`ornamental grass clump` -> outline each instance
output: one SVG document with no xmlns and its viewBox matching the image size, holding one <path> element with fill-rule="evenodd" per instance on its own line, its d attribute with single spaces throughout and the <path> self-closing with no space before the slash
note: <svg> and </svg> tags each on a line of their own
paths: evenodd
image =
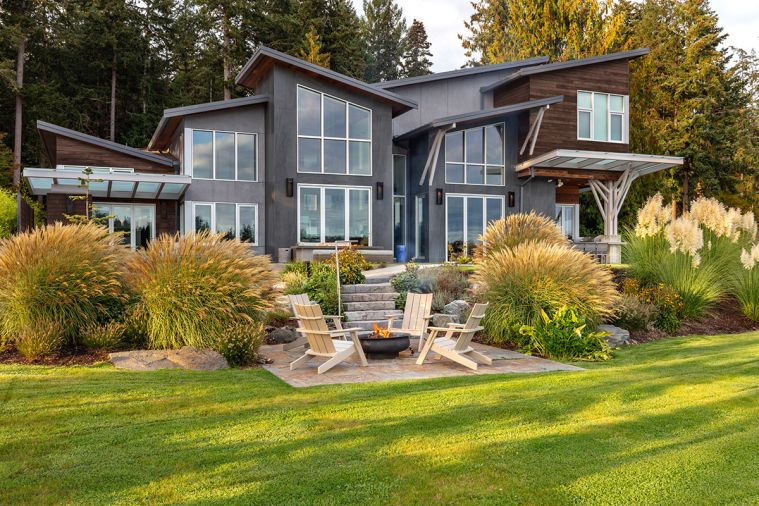
<svg viewBox="0 0 759 506">
<path fill-rule="evenodd" d="M 80 332 L 84 327 L 108 320 L 120 312 L 126 299 L 122 283 L 123 260 L 131 253 L 122 245 L 119 235 L 109 234 L 106 228 L 93 224 L 64 225 L 58 224 L 44 226 L 0 241 L 0 334 L 15 342 L 19 351 L 32 350 L 28 355 L 41 355 L 53 353 L 64 345 L 74 346 L 80 344 Z"/>
<path fill-rule="evenodd" d="M 481 236 L 482 247 L 477 249 L 479 256 L 494 253 L 506 248 L 512 248 L 520 244 L 531 241 L 564 246 L 569 246 L 570 242 L 553 220 L 545 216 L 530 212 L 512 214 L 490 223 L 485 231 Z"/>
<path fill-rule="evenodd" d="M 489 339 L 496 343 L 508 341 L 520 346 L 529 346 L 529 340 L 518 331 L 524 325 L 539 328 L 544 323 L 541 317 L 542 311 L 553 316 L 562 306 L 580 316 L 592 328 L 606 318 L 611 316 L 619 296 L 614 284 L 611 271 L 595 262 L 590 256 L 562 245 L 537 242 L 529 242 L 488 254 L 473 278 L 479 296 L 490 303 L 483 324 Z"/>
<path fill-rule="evenodd" d="M 161 349 L 181 347 L 185 345 L 214 349 L 225 332 L 241 323 L 259 321 L 275 295 L 274 286 L 278 278 L 272 271 L 268 257 L 253 254 L 249 246 L 236 240 L 225 240 L 223 234 L 200 233 L 185 235 L 164 235 L 151 242 L 147 248 L 136 253 L 128 266 L 126 279 L 136 298 L 134 317 L 142 321 L 149 347 Z"/>
<path fill-rule="evenodd" d="M 737 269 L 732 279 L 733 285 L 737 299 L 741 307 L 743 315 L 754 321 L 759 321 L 759 243 L 753 245 L 750 249 L 744 249 L 741 253 L 741 268 Z"/>
</svg>

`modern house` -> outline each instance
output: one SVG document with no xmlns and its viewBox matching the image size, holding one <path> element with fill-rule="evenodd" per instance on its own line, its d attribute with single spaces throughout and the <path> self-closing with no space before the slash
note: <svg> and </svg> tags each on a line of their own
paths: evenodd
<svg viewBox="0 0 759 506">
<path fill-rule="evenodd" d="M 579 243 L 579 192 L 591 190 L 606 222 L 602 243 L 608 245 L 608 262 L 620 261 L 616 217 L 632 182 L 642 175 L 683 163 L 681 158 L 629 153 L 629 60 L 646 55 L 645 49 L 558 63 L 539 58 L 458 70 L 374 84 L 368 84 L 271 49 L 260 47 L 237 76 L 236 83 L 252 91 L 247 97 L 166 110 L 145 150 L 126 146 L 39 121 L 38 125 L 52 169 L 30 168 L 23 170 L 34 194 L 44 200 L 48 222 L 65 220 L 65 214 L 82 214 L 85 202 L 68 197 L 81 192 L 82 168 L 91 167 L 89 191 L 97 212 L 109 217 L 110 229 L 123 232 L 133 248 L 143 245 L 157 234 L 212 229 L 250 243 L 255 249 L 276 259 L 309 258 L 339 241 L 351 241 L 377 256 L 392 256 L 394 245 L 405 245 L 410 257 L 420 261 L 439 261 L 472 254 L 487 223 L 508 213 L 532 210 L 555 217 L 566 234 Z"/>
</svg>

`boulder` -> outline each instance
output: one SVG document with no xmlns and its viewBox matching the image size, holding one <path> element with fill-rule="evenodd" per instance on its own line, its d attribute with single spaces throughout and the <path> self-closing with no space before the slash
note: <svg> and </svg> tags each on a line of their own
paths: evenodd
<svg viewBox="0 0 759 506">
<path fill-rule="evenodd" d="M 294 330 L 286 327 L 275 329 L 268 333 L 265 338 L 265 342 L 268 344 L 284 344 L 289 343 L 295 341 L 298 337 Z"/>
<path fill-rule="evenodd" d="M 449 315 L 456 317 L 456 323 L 461 322 L 465 319 L 465 315 L 470 311 L 470 305 L 466 301 L 460 300 L 454 300 L 454 301 L 444 306 L 443 313 Z"/>
<path fill-rule="evenodd" d="M 172 362 L 179 365 L 181 368 L 193 370 L 215 370 L 229 367 L 225 358 L 216 351 L 207 349 L 200 349 L 190 346 L 185 346 L 178 350 L 168 350 L 168 354 L 167 358 Z"/>
<path fill-rule="evenodd" d="M 433 314 L 432 317 L 432 326 L 437 327 L 447 327 L 451 323 L 460 323 L 458 317 L 448 314 Z"/>
<path fill-rule="evenodd" d="M 626 344 L 630 337 L 629 331 L 613 325 L 604 324 L 598 326 L 598 331 L 608 332 L 608 335 L 604 337 L 611 348 L 616 348 Z"/>
<path fill-rule="evenodd" d="M 137 350 L 109 353 L 109 359 L 114 366 L 119 369 L 138 370 L 180 369 L 203 370 L 215 370 L 229 367 L 226 359 L 216 351 L 185 346 L 179 350 Z"/>
</svg>

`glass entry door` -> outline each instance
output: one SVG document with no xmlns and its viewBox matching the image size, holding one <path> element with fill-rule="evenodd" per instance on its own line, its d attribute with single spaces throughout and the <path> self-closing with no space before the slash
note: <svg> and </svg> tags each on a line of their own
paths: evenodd
<svg viewBox="0 0 759 506">
<path fill-rule="evenodd" d="M 107 218 L 107 225 L 111 233 L 117 232 L 122 234 L 124 244 L 128 245 L 132 248 L 145 247 L 149 241 L 155 238 L 155 206 L 142 204 L 122 204 L 94 203 L 94 217 Z"/>
<path fill-rule="evenodd" d="M 428 222 L 427 195 L 425 194 L 416 195 L 415 204 L 415 221 L 416 225 L 415 244 L 415 258 L 420 259 L 427 259 L 428 231 L 427 220 Z"/>
</svg>

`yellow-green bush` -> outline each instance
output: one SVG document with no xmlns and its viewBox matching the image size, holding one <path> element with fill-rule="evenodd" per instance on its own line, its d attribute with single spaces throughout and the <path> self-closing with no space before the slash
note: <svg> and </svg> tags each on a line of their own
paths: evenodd
<svg viewBox="0 0 759 506">
<path fill-rule="evenodd" d="M 111 350 L 117 348 L 121 343 L 126 331 L 126 324 L 116 321 L 112 321 L 104 323 L 98 323 L 90 325 L 82 329 L 81 334 L 81 342 L 87 349 L 100 350 Z"/>
<path fill-rule="evenodd" d="M 33 327 L 24 327 L 19 333 L 15 335 L 14 341 L 17 351 L 24 357 L 31 360 L 56 353 L 61 347 L 63 343 L 63 333 L 61 328 L 57 323 L 38 321 L 37 325 Z"/>
<path fill-rule="evenodd" d="M 488 255 L 507 248 L 511 248 L 526 242 L 539 242 L 564 246 L 569 246 L 570 242 L 553 220 L 545 216 L 532 212 L 511 214 L 490 223 L 481 237 L 482 247 L 477 250 L 483 254 Z"/>
<path fill-rule="evenodd" d="M 66 225 L 56 224 L 39 228 L 0 241 L 0 333 L 16 343 L 17 349 L 37 349 L 36 353 L 50 353 L 65 343 L 77 345 L 81 328 L 110 318 L 121 310 L 126 297 L 121 281 L 124 258 L 131 253 L 122 245 L 118 236 L 108 234 L 107 229 L 93 224 Z M 48 334 L 54 330 L 61 333 L 55 338 Z M 31 343 L 36 339 L 42 340 L 38 347 Z"/>
<path fill-rule="evenodd" d="M 134 312 L 135 318 L 142 320 L 146 330 L 148 345 L 153 348 L 177 348 L 187 345 L 203 348 L 214 348 L 225 331 L 241 321 L 253 322 L 261 319 L 263 311 L 269 308 L 275 295 L 274 286 L 278 277 L 273 273 L 268 257 L 253 254 L 248 245 L 235 240 L 225 240 L 223 235 L 204 232 L 190 235 L 163 235 L 134 255 L 127 268 L 127 282 L 136 297 Z"/>
<path fill-rule="evenodd" d="M 252 323 L 247 321 L 242 320 L 231 325 L 225 332 L 221 334 L 215 348 L 220 354 L 224 356 L 229 364 L 235 366 L 243 366 L 252 364 L 256 361 L 259 348 L 263 341 L 264 331 L 263 323 L 257 322 Z"/>
</svg>

